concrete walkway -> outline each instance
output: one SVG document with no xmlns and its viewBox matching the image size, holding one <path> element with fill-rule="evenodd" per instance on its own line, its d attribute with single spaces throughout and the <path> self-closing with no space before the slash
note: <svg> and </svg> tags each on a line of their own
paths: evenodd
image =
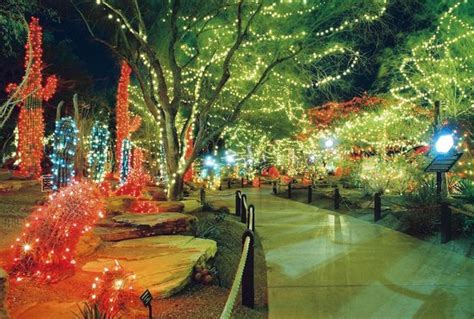
<svg viewBox="0 0 474 319">
<path fill-rule="evenodd" d="M 384 318 L 447 318 L 451 319 L 474 318 L 474 260 L 446 250 L 439 245 L 430 244 L 396 231 L 333 212 L 271 195 L 268 188 L 258 189 L 244 189 L 250 202 L 256 206 L 256 228 L 263 244 L 268 270 L 269 318 L 349 318 L 353 319 Z"/>
</svg>

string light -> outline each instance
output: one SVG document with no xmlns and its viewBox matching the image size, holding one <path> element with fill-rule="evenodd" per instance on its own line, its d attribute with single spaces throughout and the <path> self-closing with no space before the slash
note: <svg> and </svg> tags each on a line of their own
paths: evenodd
<svg viewBox="0 0 474 319">
<path fill-rule="evenodd" d="M 42 171 L 41 166 L 41 162 L 43 154 L 44 124 L 42 102 L 50 100 L 56 91 L 57 83 L 57 79 L 54 75 L 47 78 L 44 86 L 42 85 L 43 77 L 42 72 L 43 68 L 42 30 L 38 18 L 32 17 L 29 24 L 27 44 L 25 46 L 25 76 L 26 78 L 24 86 L 19 88 L 17 84 L 9 84 L 6 89 L 7 93 L 13 93 L 18 94 L 21 99 L 18 126 L 19 139 L 17 152 L 20 158 L 19 175 L 39 177 Z"/>
<path fill-rule="evenodd" d="M 53 185 L 53 190 L 57 190 L 61 187 L 67 186 L 73 181 L 74 175 L 74 160 L 76 153 L 76 149 L 78 141 L 78 130 L 75 122 L 70 116 L 56 121 L 56 125 L 53 137 L 54 142 L 53 147 L 53 152 L 51 156 L 51 161 L 53 165 L 52 171 L 54 184 Z"/>
<path fill-rule="evenodd" d="M 89 150 L 87 158 L 88 166 L 88 172 L 89 178 L 98 183 L 103 182 L 106 172 L 105 167 L 107 159 L 110 133 L 109 133 L 107 125 L 101 123 L 97 121 L 93 125 L 89 139 Z"/>
</svg>

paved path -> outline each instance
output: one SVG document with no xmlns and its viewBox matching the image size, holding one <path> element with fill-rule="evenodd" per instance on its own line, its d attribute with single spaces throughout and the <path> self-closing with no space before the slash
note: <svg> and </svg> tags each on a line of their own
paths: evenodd
<svg viewBox="0 0 474 319">
<path fill-rule="evenodd" d="M 250 203 L 256 205 L 256 229 L 262 241 L 268 269 L 269 318 L 349 318 L 353 319 L 384 318 L 447 318 L 451 319 L 474 318 L 474 260 L 387 228 L 333 212 L 271 195 L 269 189 L 245 189 Z"/>
</svg>

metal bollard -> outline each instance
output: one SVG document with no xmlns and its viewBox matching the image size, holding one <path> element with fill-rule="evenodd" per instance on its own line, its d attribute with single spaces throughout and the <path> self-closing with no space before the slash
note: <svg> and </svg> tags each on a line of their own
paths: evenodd
<svg viewBox="0 0 474 319">
<path fill-rule="evenodd" d="M 200 190 L 200 199 L 201 205 L 203 205 L 204 207 L 205 203 L 205 190 L 206 189 L 202 188 Z"/>
<path fill-rule="evenodd" d="M 241 181 L 241 188 L 244 188 L 244 179 L 242 176 Z"/>
<path fill-rule="evenodd" d="M 228 188 L 229 190 L 231 187 L 231 179 L 229 178 L 227 182 Z"/>
<path fill-rule="evenodd" d="M 441 243 L 446 243 L 450 241 L 451 239 L 451 210 L 449 207 L 448 203 L 444 202 L 442 203 L 441 204 Z"/>
<path fill-rule="evenodd" d="M 340 195 L 339 188 L 337 187 L 335 188 L 334 199 L 334 208 L 335 210 L 339 209 L 340 205 Z"/>
<path fill-rule="evenodd" d="M 254 291 L 254 234 L 252 230 L 248 229 L 243 233 L 242 241 L 242 245 L 244 245 L 246 238 L 249 237 L 250 241 L 249 249 L 246 262 L 244 268 L 242 280 L 242 304 L 245 306 L 253 309 L 255 304 L 254 301 L 255 292 Z"/>
<path fill-rule="evenodd" d="M 273 189 L 273 194 L 276 195 L 277 193 L 277 184 L 275 180 L 273 183 L 272 191 Z"/>
<path fill-rule="evenodd" d="M 381 219 L 381 194 L 382 193 L 378 192 L 374 194 L 374 222 L 376 222 Z"/>
<path fill-rule="evenodd" d="M 288 184 L 288 198 L 291 199 L 292 195 L 291 182 Z"/>
<path fill-rule="evenodd" d="M 241 212 L 241 202 L 242 198 L 241 196 L 241 192 L 238 190 L 235 195 L 235 212 L 236 216 L 240 216 Z"/>
<path fill-rule="evenodd" d="M 247 209 L 248 211 L 247 203 L 247 198 L 246 194 L 244 194 L 242 195 L 241 204 L 241 222 L 245 224 L 247 221 Z"/>
<path fill-rule="evenodd" d="M 312 185 L 309 185 L 308 188 L 308 203 L 312 203 Z"/>
</svg>

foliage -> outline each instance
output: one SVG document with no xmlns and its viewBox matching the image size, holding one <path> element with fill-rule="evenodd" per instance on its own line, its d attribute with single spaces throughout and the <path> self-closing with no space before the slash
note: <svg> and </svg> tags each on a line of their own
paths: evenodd
<svg viewBox="0 0 474 319">
<path fill-rule="evenodd" d="M 112 317 L 106 313 L 101 312 L 101 311 L 96 303 L 89 303 L 85 302 L 82 308 L 80 307 L 79 306 L 80 314 L 76 314 L 76 318 L 79 319 L 111 319 Z"/>
<path fill-rule="evenodd" d="M 401 155 L 395 155 L 397 156 L 383 158 L 376 156 L 362 159 L 360 165 L 359 170 L 356 175 L 361 187 L 365 190 L 366 193 L 371 194 L 378 192 L 400 194 L 407 193 L 412 193 L 417 186 L 418 182 L 421 177 L 420 161 L 409 162 L 405 156 Z"/>
<path fill-rule="evenodd" d="M 474 183 L 472 180 L 466 179 L 458 179 L 453 186 L 454 193 L 463 196 L 466 200 L 471 202 L 474 201 Z"/>
<path fill-rule="evenodd" d="M 438 200 L 439 196 L 437 195 L 436 188 L 436 182 L 432 177 L 427 179 L 423 180 L 420 184 L 414 191 L 404 194 L 404 197 L 408 204 L 417 207 L 427 207 L 425 206 L 431 207 L 435 205 L 439 202 Z"/>
</svg>

